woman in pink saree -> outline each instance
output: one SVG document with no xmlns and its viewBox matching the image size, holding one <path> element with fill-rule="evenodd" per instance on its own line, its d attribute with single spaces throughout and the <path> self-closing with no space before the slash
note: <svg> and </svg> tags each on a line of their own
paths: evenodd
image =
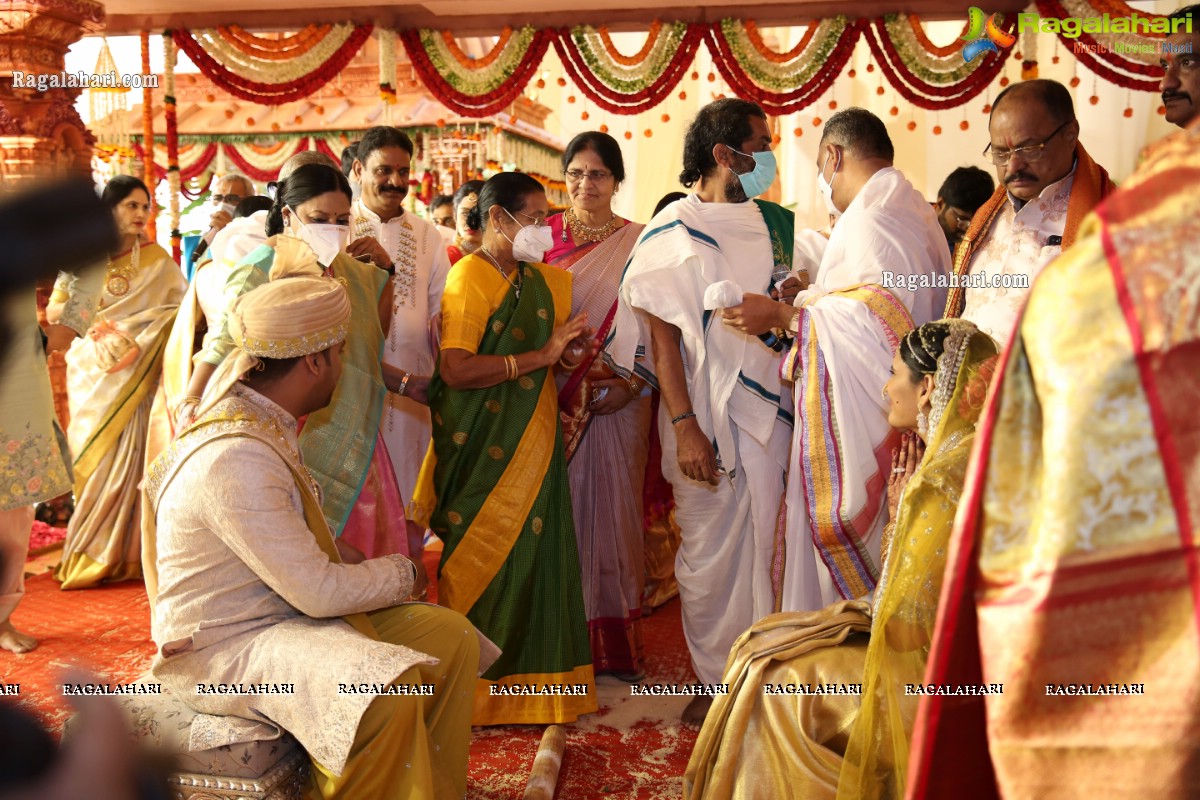
<svg viewBox="0 0 1200 800">
<path fill-rule="evenodd" d="M 650 398 L 643 395 L 644 382 L 634 375 L 622 378 L 605 365 L 603 350 L 560 380 L 559 401 L 581 567 L 584 600 L 595 672 L 609 672 L 626 681 L 642 678 L 641 598 L 644 576 L 642 489 L 649 441 Z M 625 174 L 618 142 L 603 132 L 584 132 L 570 142 L 562 159 L 571 205 L 564 213 L 547 218 L 555 239 L 545 261 L 573 273 L 572 315 L 585 311 L 597 327 L 596 340 L 601 346 L 611 329 L 621 274 L 643 226 L 623 219 L 612 211 L 611 200 Z"/>
</svg>

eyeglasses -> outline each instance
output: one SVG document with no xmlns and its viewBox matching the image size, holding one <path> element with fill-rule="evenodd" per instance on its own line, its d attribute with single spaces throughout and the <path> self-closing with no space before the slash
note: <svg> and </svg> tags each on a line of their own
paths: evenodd
<svg viewBox="0 0 1200 800">
<path fill-rule="evenodd" d="M 575 183 L 581 182 L 585 177 L 589 179 L 594 183 L 605 181 L 613 177 L 613 172 L 602 170 L 594 170 L 586 171 L 575 169 L 565 171 L 565 175 L 568 180 Z"/>
<path fill-rule="evenodd" d="M 531 224 L 536 227 L 542 227 L 546 225 L 547 214 L 540 214 L 536 216 L 532 216 L 521 212 L 515 212 L 515 216 L 523 217 L 532 221 Z"/>
<path fill-rule="evenodd" d="M 211 199 L 214 204 L 219 205 L 226 203 L 237 205 L 243 198 L 237 194 L 211 194 Z"/>
<path fill-rule="evenodd" d="M 982 152 L 994 165 L 1000 166 L 1007 165 L 1013 155 L 1017 155 L 1024 161 L 1030 163 L 1037 161 L 1042 157 L 1048 142 L 1071 123 L 1069 121 L 1062 124 L 1053 132 L 1039 143 L 1016 148 L 1012 150 L 993 150 L 990 143 Z"/>
</svg>

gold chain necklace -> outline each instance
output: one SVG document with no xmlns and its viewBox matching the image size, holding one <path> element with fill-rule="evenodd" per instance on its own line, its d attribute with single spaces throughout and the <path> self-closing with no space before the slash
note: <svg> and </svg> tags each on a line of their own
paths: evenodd
<svg viewBox="0 0 1200 800">
<path fill-rule="evenodd" d="M 562 235 L 562 242 L 567 242 L 567 229 L 569 228 L 572 238 L 577 242 L 601 242 L 620 226 L 622 220 L 614 213 L 611 218 L 605 225 L 593 228 L 586 225 L 578 218 L 573 208 L 568 208 L 564 214 L 567 224 Z"/>
<path fill-rule="evenodd" d="M 523 282 L 523 276 L 520 269 L 519 263 L 515 271 L 518 277 L 514 282 L 499 264 L 497 259 L 490 252 L 486 247 L 481 247 L 479 251 L 488 261 L 514 289 L 516 298 L 519 299 Z"/>
</svg>

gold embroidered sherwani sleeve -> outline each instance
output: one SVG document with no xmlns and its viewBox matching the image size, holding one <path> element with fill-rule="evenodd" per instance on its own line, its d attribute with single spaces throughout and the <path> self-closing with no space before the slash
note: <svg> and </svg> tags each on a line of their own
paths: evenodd
<svg viewBox="0 0 1200 800">
<path fill-rule="evenodd" d="M 270 588 L 303 614 L 316 618 L 328 618 L 394 606 L 411 595 L 415 573 L 410 562 L 401 556 L 371 559 L 357 565 L 332 563 L 319 546 L 300 509 L 296 487 L 290 471 L 281 463 L 279 456 L 264 444 L 247 443 L 217 455 L 208 474 L 212 477 L 194 499 L 207 519 L 208 527 Z"/>
</svg>

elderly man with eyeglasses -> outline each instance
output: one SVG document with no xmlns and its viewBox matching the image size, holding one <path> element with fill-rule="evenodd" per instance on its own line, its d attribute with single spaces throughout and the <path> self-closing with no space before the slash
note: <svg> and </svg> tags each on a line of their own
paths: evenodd
<svg viewBox="0 0 1200 800">
<path fill-rule="evenodd" d="M 989 121 L 990 142 L 983 153 L 995 166 L 999 185 L 989 200 L 979 208 L 955 255 L 953 271 L 959 284 L 951 287 L 944 316 L 969 319 L 1003 346 L 1007 344 L 1033 281 L 1044 266 L 1072 244 L 1082 219 L 1115 188 L 1105 169 L 1094 162 L 1078 141 L 1080 126 L 1075 117 L 1071 93 L 1057 81 L 1041 79 L 1014 84 L 1003 91 L 994 101 Z"/>
</svg>

